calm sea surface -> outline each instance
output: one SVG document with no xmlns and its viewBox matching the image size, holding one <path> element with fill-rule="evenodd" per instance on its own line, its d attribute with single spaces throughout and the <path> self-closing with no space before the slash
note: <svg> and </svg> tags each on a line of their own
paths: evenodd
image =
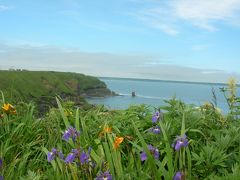
<svg viewBox="0 0 240 180">
<path fill-rule="evenodd" d="M 199 106 L 205 102 L 213 101 L 212 89 L 214 88 L 217 99 L 217 104 L 224 112 L 228 112 L 228 107 L 225 98 L 218 88 L 224 87 L 224 85 L 214 84 L 207 84 L 174 82 L 170 82 L 149 80 L 126 79 L 108 78 L 100 78 L 100 80 L 104 81 L 107 85 L 109 89 L 121 95 L 121 96 L 110 97 L 104 98 L 94 98 L 88 99 L 88 102 L 94 104 L 103 104 L 107 107 L 111 109 L 124 109 L 129 107 L 130 105 L 145 104 L 155 107 L 161 106 L 165 104 L 163 100 L 168 100 L 175 96 L 176 98 L 181 100 L 188 104 L 194 104 L 197 106 Z M 132 97 L 131 94 L 133 91 L 136 93 L 136 97 Z"/>
</svg>

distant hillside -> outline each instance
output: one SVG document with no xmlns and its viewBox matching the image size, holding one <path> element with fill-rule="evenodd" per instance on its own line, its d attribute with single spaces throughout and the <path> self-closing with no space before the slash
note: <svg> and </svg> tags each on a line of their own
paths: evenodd
<svg viewBox="0 0 240 180">
<path fill-rule="evenodd" d="M 33 100 L 39 104 L 44 104 L 45 101 L 53 100 L 56 95 L 60 95 L 64 99 L 68 99 L 73 101 L 78 104 L 81 104 L 85 102 L 84 97 L 102 97 L 112 95 L 112 93 L 108 88 L 107 90 L 106 84 L 95 77 L 83 75 L 83 74 L 64 72 L 42 71 L 23 71 L 17 70 L 5 71 L 1 70 L 0 73 L 0 90 L 3 91 L 5 96 L 9 98 L 15 97 L 14 99 L 22 100 L 26 101 Z"/>
</svg>

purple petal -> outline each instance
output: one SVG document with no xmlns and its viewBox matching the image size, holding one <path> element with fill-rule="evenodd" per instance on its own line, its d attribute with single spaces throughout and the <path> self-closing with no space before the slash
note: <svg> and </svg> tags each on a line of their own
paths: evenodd
<svg viewBox="0 0 240 180">
<path fill-rule="evenodd" d="M 149 152 L 150 151 L 154 151 L 155 148 L 151 145 L 148 145 Z"/>
<path fill-rule="evenodd" d="M 155 134 L 159 134 L 160 133 L 160 129 L 154 129 L 153 132 Z"/>
<path fill-rule="evenodd" d="M 2 159 L 0 159 L 0 168 L 1 168 L 3 163 Z"/>
<path fill-rule="evenodd" d="M 154 113 L 152 117 L 152 123 L 157 123 L 159 121 L 160 117 L 160 115 L 161 115 L 159 111 L 158 111 Z"/>
<path fill-rule="evenodd" d="M 178 140 L 175 145 L 175 150 L 178 151 L 179 151 L 183 144 L 182 142 Z"/>
<path fill-rule="evenodd" d="M 0 176 L 0 180 L 4 180 L 4 177 L 2 176 Z"/>
<path fill-rule="evenodd" d="M 183 173 L 179 171 L 175 174 L 175 175 L 173 179 L 174 180 L 183 180 Z"/>
<path fill-rule="evenodd" d="M 150 144 L 149 146 L 148 144 L 148 149 L 152 155 L 153 155 L 155 159 L 159 159 L 159 150 L 158 149 L 154 147 Z M 140 157 L 141 161 L 145 161 L 147 158 L 147 154 L 144 152 L 143 151 L 140 155 Z"/>
<path fill-rule="evenodd" d="M 144 152 L 143 151 L 140 155 L 140 157 L 141 161 L 145 161 L 147 158 L 147 154 Z"/>
<path fill-rule="evenodd" d="M 60 152 L 55 148 L 52 148 L 51 152 L 48 152 L 47 157 L 48 162 L 51 162 L 56 156 L 57 154 L 59 157 L 62 156 L 58 153 L 62 153 Z M 62 155 L 63 156 L 63 153 Z"/>
<path fill-rule="evenodd" d="M 77 131 L 76 128 L 72 127 L 69 127 L 64 133 L 62 139 L 66 140 L 67 141 L 70 139 L 68 138 L 72 138 L 73 141 L 75 141 L 77 137 L 81 136 L 80 135 L 80 132 Z"/>
<path fill-rule="evenodd" d="M 97 176 L 96 179 L 97 180 L 112 180 L 112 176 L 109 171 L 107 171 L 103 173 L 99 173 L 101 174 Z"/>
<path fill-rule="evenodd" d="M 159 159 L 159 151 L 160 150 L 156 149 L 154 151 L 154 157 L 155 159 Z"/>
<path fill-rule="evenodd" d="M 175 150 L 177 151 L 181 149 L 183 147 L 187 147 L 189 143 L 188 139 L 187 141 L 187 136 L 185 134 L 182 136 L 177 136 L 176 143 L 174 145 Z"/>
<path fill-rule="evenodd" d="M 187 147 L 189 143 L 187 139 L 186 138 L 183 142 L 183 146 L 186 147 Z"/>
<path fill-rule="evenodd" d="M 186 139 L 187 137 L 185 133 L 182 137 L 182 139 Z"/>
<path fill-rule="evenodd" d="M 87 153 L 83 152 L 82 154 L 81 152 L 80 159 L 81 164 L 88 163 L 89 161 L 89 157 Z"/>
<path fill-rule="evenodd" d="M 157 127 L 153 127 L 150 131 L 154 133 L 155 134 L 159 134 L 161 131 L 159 126 L 155 126 Z"/>
<path fill-rule="evenodd" d="M 55 158 L 55 154 L 52 152 L 48 152 L 47 157 L 48 162 L 50 162 Z"/>
<path fill-rule="evenodd" d="M 56 148 L 52 148 L 51 153 L 52 151 L 55 155 L 57 153 L 57 149 Z"/>
<path fill-rule="evenodd" d="M 152 115 L 152 122 L 155 123 L 158 121 L 158 117 L 154 115 L 153 117 Z"/>
<path fill-rule="evenodd" d="M 71 153 L 66 157 L 65 162 L 66 163 L 72 163 L 75 159 L 75 154 L 73 153 Z"/>
<path fill-rule="evenodd" d="M 67 130 L 66 130 L 63 135 L 62 138 L 63 139 L 66 141 L 68 141 L 71 136 L 71 133 Z"/>
<path fill-rule="evenodd" d="M 72 136 L 76 136 L 76 137 L 80 136 L 80 133 L 75 129 L 77 128 L 70 127 L 69 130 L 70 131 Z"/>
</svg>

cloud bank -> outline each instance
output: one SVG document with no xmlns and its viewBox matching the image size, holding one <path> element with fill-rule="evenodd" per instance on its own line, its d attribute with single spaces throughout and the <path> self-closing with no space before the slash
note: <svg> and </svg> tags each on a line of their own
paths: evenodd
<svg viewBox="0 0 240 180">
<path fill-rule="evenodd" d="M 76 49 L 64 49 L 55 47 L 51 47 L 42 45 L 36 46 L 23 45 L 13 46 L 4 44 L 0 44 L 0 69 L 7 69 L 12 68 L 17 69 L 44 70 L 65 71 L 82 73 L 95 76 L 106 77 L 114 77 L 137 78 L 151 79 L 170 80 L 206 82 L 227 82 L 228 78 L 232 76 L 240 80 L 239 74 L 229 73 L 220 70 L 208 69 L 199 69 L 174 65 L 169 62 L 169 58 L 145 55 L 124 55 L 104 53 L 95 53 L 83 52 Z"/>
</svg>

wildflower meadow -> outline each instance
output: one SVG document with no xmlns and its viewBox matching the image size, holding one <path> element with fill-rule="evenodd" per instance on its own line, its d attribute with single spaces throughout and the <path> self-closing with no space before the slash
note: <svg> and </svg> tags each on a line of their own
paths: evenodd
<svg viewBox="0 0 240 180">
<path fill-rule="evenodd" d="M 12 99 L 5 99 L 3 93 L 1 98 L 0 141 L 0 179 L 38 180 L 43 179 L 95 179 L 99 180 L 126 179 L 182 180 L 187 179 L 215 179 L 238 180 L 240 176 L 240 141 L 239 98 L 236 94 L 236 86 L 233 82 L 229 87 L 223 90 L 230 109 L 229 113 L 224 114 L 212 103 L 206 103 L 199 107 L 188 105 L 181 101 L 174 98 L 165 102 L 165 106 L 152 108 L 144 105 L 132 106 L 125 110 L 109 110 L 102 106 L 97 106 L 87 110 L 82 109 L 71 102 L 56 98 L 57 108 L 52 107 L 42 118 L 38 117 L 33 103 L 16 102 Z"/>
</svg>

